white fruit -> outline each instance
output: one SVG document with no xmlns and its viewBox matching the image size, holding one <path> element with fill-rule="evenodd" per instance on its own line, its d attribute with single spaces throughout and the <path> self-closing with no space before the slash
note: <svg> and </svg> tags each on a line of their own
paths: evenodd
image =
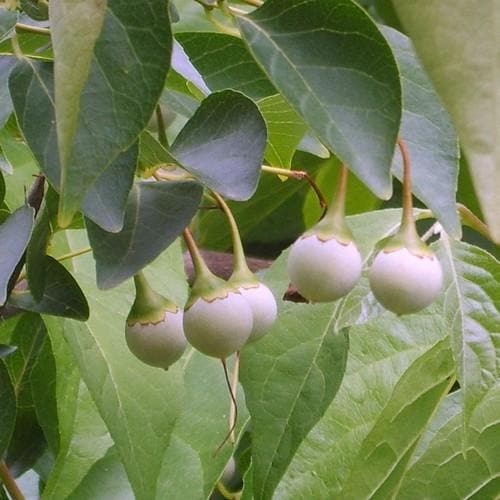
<svg viewBox="0 0 500 500">
<path fill-rule="evenodd" d="M 184 313 L 184 329 L 186 337 L 191 345 L 204 354 L 223 359 L 242 348 L 251 333 L 253 325 L 253 316 L 249 305 L 241 294 L 229 291 L 226 297 L 218 298 L 208 301 L 200 296 Z"/>
<path fill-rule="evenodd" d="M 266 285 L 259 283 L 257 287 L 247 288 L 239 287 L 238 290 L 248 303 L 252 311 L 253 317 L 253 327 L 247 342 L 252 342 L 257 340 L 264 336 L 270 329 L 276 320 L 277 314 L 277 308 L 276 301 L 272 293 Z"/>
<path fill-rule="evenodd" d="M 397 314 L 407 314 L 416 312 L 428 306 L 434 300 L 441 290 L 443 282 L 443 274 L 439 260 L 434 254 L 423 256 L 416 256 L 403 247 L 397 250 L 388 252 L 382 251 L 377 255 L 369 272 L 370 287 L 377 300 L 387 309 Z"/>
<path fill-rule="evenodd" d="M 339 242 L 334 238 L 324 241 L 313 234 L 298 239 L 292 246 L 288 259 L 288 274 L 291 282 L 303 297 L 313 302 L 327 302 L 336 300 L 347 294 L 355 285 L 360 278 L 362 267 L 362 260 L 356 245 L 352 242 L 345 244 Z"/>
<path fill-rule="evenodd" d="M 186 347 L 187 343 L 183 330 L 183 312 L 180 308 L 177 312 L 166 311 L 162 321 L 154 323 L 144 323 L 138 322 L 126 325 L 126 342 L 131 352 L 138 358 L 145 363 L 156 367 L 167 368 L 181 357 Z"/>
</svg>

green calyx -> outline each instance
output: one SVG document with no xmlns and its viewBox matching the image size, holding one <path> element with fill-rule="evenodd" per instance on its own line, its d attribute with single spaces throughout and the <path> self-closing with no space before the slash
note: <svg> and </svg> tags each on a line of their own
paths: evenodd
<svg viewBox="0 0 500 500">
<path fill-rule="evenodd" d="M 252 273 L 246 264 L 244 266 L 240 266 L 235 269 L 228 281 L 228 285 L 229 285 L 236 289 L 245 288 L 243 289 L 257 288 L 260 283 L 258 279 L 253 272 Z"/>
<path fill-rule="evenodd" d="M 209 271 L 197 275 L 192 287 L 191 292 L 185 307 L 186 310 L 194 304 L 200 298 L 208 302 L 211 302 L 219 298 L 226 298 L 230 292 L 235 292 L 234 287 Z"/>
<path fill-rule="evenodd" d="M 347 245 L 353 241 L 353 235 L 350 229 L 347 225 L 343 213 L 339 213 L 332 211 L 329 209 L 323 218 L 314 226 L 303 235 L 305 236 L 316 235 L 320 240 L 325 241 L 335 239 L 340 243 Z"/>
<path fill-rule="evenodd" d="M 134 276 L 134 282 L 136 290 L 136 295 L 135 300 L 127 318 L 127 322 L 130 326 L 136 323 L 148 324 L 146 323 L 156 323 L 163 321 L 166 311 L 174 313 L 178 311 L 178 307 L 173 303 L 152 289 L 142 273 L 139 273 Z"/>
<path fill-rule="evenodd" d="M 399 231 L 391 238 L 387 241 L 382 250 L 387 253 L 393 252 L 405 247 L 411 254 L 420 257 L 430 257 L 434 255 L 434 253 L 420 237 L 417 232 L 415 224 L 413 220 L 405 219 L 400 227 Z"/>
</svg>

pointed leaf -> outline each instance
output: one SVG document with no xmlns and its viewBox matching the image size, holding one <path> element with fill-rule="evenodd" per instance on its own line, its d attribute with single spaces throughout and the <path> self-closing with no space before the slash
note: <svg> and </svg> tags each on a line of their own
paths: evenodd
<svg viewBox="0 0 500 500">
<path fill-rule="evenodd" d="M 53 187 L 58 191 L 61 178 L 54 101 L 53 64 L 49 62 L 22 60 L 16 65 L 9 81 L 11 93 L 19 123 L 25 137 L 42 170 Z M 133 144 L 130 148 L 121 153 L 105 168 L 85 194 L 82 203 L 82 211 L 97 224 L 109 231 L 119 231 L 122 227 L 126 201 L 132 185 L 138 154 L 137 145 Z"/>
<path fill-rule="evenodd" d="M 498 136 L 498 117 L 500 113 L 500 59 L 497 38 L 500 27 L 497 0 L 485 0 L 477 3 L 464 0 L 449 3 L 432 0 L 423 3 L 413 0 L 392 0 L 397 12 L 404 26 L 409 33 L 422 62 L 451 115 L 459 135 L 462 147 L 468 160 L 477 194 L 487 223 L 496 242 L 500 243 L 500 212 L 498 208 L 498 187 L 500 183 Z M 464 46 L 464 40 L 470 41 Z"/>
<path fill-rule="evenodd" d="M 212 92 L 230 88 L 239 91 L 256 100 L 276 93 L 275 89 L 262 70 L 252 57 L 241 38 L 221 33 L 194 32 L 190 33 L 176 33 L 176 38 L 193 64 L 199 72 Z"/>
<path fill-rule="evenodd" d="M 143 0 L 129 3 L 113 0 L 106 2 L 99 0 L 72 2 L 65 0 L 58 0 L 50 3 L 50 11 L 55 57 L 55 98 L 59 149 L 61 162 L 60 225 L 65 227 L 79 207 L 85 193 L 101 173 L 118 154 L 128 148 L 149 120 L 162 91 L 169 63 L 172 42 L 167 8 L 162 0 Z"/>
<path fill-rule="evenodd" d="M 46 256 L 46 273 L 45 286 L 42 298 L 38 303 L 28 291 L 15 291 L 10 298 L 9 303 L 14 306 L 25 310 L 76 319 L 84 322 L 89 317 L 89 307 L 86 299 L 79 285 L 68 270 L 60 263 L 51 257 Z"/>
<path fill-rule="evenodd" d="M 158 183 L 144 182 L 137 184 L 129 194 L 123 230 L 117 233 L 107 233 L 92 222 L 87 220 L 87 230 L 96 261 L 97 281 L 99 287 L 104 289 L 114 287 L 131 277 L 152 261 L 177 238 L 197 211 L 201 198 L 203 188 L 195 181 L 175 181 Z"/>
<path fill-rule="evenodd" d="M 442 105 L 430 81 L 417 58 L 410 40 L 391 28 L 383 27 L 382 31 L 392 48 L 401 71 L 403 92 L 403 113 L 400 134 L 406 142 L 412 160 L 412 190 L 433 212 L 448 233 L 455 237 L 460 237 L 461 229 L 456 207 L 456 195 L 460 153 L 457 138 L 448 114 Z M 393 164 L 393 169 L 397 177 L 401 180 L 403 175 L 401 154 L 397 148 Z"/>
<path fill-rule="evenodd" d="M 500 386 L 498 382 L 489 389 L 481 403 L 474 409 L 471 419 L 471 439 L 464 454 L 462 435 L 463 420 L 461 400 L 463 395 L 458 391 L 449 395 L 433 421 L 427 433 L 423 436 L 422 445 L 418 450 L 418 455 L 409 468 L 402 483 L 399 497 L 407 500 L 426 498 L 447 498 L 451 495 L 455 498 L 493 499 L 497 497 L 500 490 L 500 421 L 498 410 L 500 403 Z"/>
<path fill-rule="evenodd" d="M 252 196 L 256 189 L 260 173 L 266 141 L 266 128 L 265 123 L 256 105 L 241 93 L 230 90 L 226 90 L 212 94 L 202 101 L 200 106 L 178 135 L 171 149 L 172 153 L 182 166 L 198 178 L 211 189 L 215 190 L 227 198 L 237 200 L 247 200 Z"/>
<path fill-rule="evenodd" d="M 463 428 L 465 437 L 469 437 L 469 423 L 475 409 L 486 395 L 488 390 L 500 380 L 500 315 L 498 306 L 500 302 L 500 263 L 485 251 L 465 243 L 453 241 L 444 235 L 440 241 L 440 250 L 439 255 L 447 273 L 446 304 L 445 313 L 450 326 L 453 352 L 457 369 L 457 375 L 463 397 Z"/>
<path fill-rule="evenodd" d="M 374 193 L 383 198 L 388 198 L 391 192 L 390 167 L 401 117 L 401 92 L 398 70 L 389 46 L 369 16 L 351 0 L 268 0 L 263 6 L 250 14 L 238 18 L 240 29 L 255 58 L 263 68 L 275 86 L 325 144 L 363 180 Z"/>
<path fill-rule="evenodd" d="M 7 297 L 7 287 L 11 276 L 26 248 L 31 235 L 34 219 L 34 208 L 27 206 L 23 206 L 10 215 L 0 226 L 0 305 L 4 304 Z"/>
<path fill-rule="evenodd" d="M 297 114 L 288 104 L 281 95 L 277 94 L 258 101 L 258 105 L 261 112 L 267 125 L 268 135 L 267 147 L 264 155 L 267 161 L 273 166 L 288 168 L 291 166 L 291 161 L 298 146 L 307 130 L 307 127 L 303 121 Z"/>
<path fill-rule="evenodd" d="M 16 397 L 13 384 L 5 364 L 4 360 L 0 359 L 0 421 L 2 424 L 0 427 L 0 456 L 3 456 L 8 447 L 14 429 L 16 418 Z"/>
</svg>

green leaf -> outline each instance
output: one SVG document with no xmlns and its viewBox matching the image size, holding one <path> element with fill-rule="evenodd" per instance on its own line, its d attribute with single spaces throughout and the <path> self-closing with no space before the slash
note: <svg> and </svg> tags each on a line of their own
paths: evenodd
<svg viewBox="0 0 500 500">
<path fill-rule="evenodd" d="M 417 58 L 410 40 L 391 28 L 383 27 L 382 31 L 392 48 L 401 71 L 403 94 L 403 113 L 400 134 L 406 142 L 412 160 L 412 190 L 433 212 L 448 233 L 457 238 L 462 234 L 456 207 L 456 195 L 459 164 L 459 151 L 457 138 L 449 116 L 435 92 L 431 83 Z M 394 174 L 401 180 L 403 176 L 402 161 L 398 148 L 393 163 Z"/>
<path fill-rule="evenodd" d="M 161 166 L 166 168 L 170 165 L 174 165 L 177 163 L 162 145 L 148 132 L 144 130 L 139 137 L 139 152 L 138 165 L 140 173 L 144 177 L 149 177 L 151 173 Z"/>
<path fill-rule="evenodd" d="M 68 498 L 95 463 L 103 457 L 112 443 L 111 439 L 86 386 L 81 380 L 77 366 L 63 336 L 64 324 L 60 319 L 46 318 L 45 320 L 51 342 L 47 340 L 32 373 L 31 381 L 38 418 L 56 458 L 45 485 L 42 498 L 46 500 L 51 499 Z"/>
<path fill-rule="evenodd" d="M 21 0 L 21 7 L 24 12 L 30 16 L 33 20 L 43 21 L 48 19 L 48 0 Z"/>
<path fill-rule="evenodd" d="M 463 419 L 461 408 L 462 395 L 458 390 L 447 397 L 423 439 L 415 457 L 404 478 L 398 498 L 406 499 L 435 498 L 463 498 L 492 499 L 497 497 L 499 492 L 500 460 L 499 446 L 500 438 L 500 421 L 498 413 L 500 402 L 500 385 L 498 381 L 494 386 L 490 387 L 483 400 L 474 410 L 470 419 L 471 429 L 471 438 L 464 454 L 462 437 Z"/>
<path fill-rule="evenodd" d="M 344 373 L 347 356 L 348 343 L 346 331 L 338 329 L 336 323 L 338 319 L 330 306 L 290 305 L 281 309 L 277 322 L 267 337 L 254 346 L 249 346 L 242 351 L 241 381 L 245 391 L 246 400 L 252 419 L 252 441 L 253 485 L 255 498 L 272 498 L 273 492 L 299 445 L 330 404 L 338 389 Z"/>
<path fill-rule="evenodd" d="M 5 303 L 7 296 L 7 289 L 11 275 L 19 262 L 28 244 L 32 229 L 34 220 L 34 209 L 26 205 L 14 211 L 0 226 L 0 306 Z"/>
<path fill-rule="evenodd" d="M 176 239 L 197 211 L 201 198 L 203 188 L 195 181 L 176 181 L 159 183 L 143 182 L 135 185 L 129 196 L 123 230 L 117 233 L 109 233 L 87 220 L 87 230 L 96 261 L 97 281 L 99 287 L 104 289 L 114 287 L 131 277 L 153 260 Z"/>
<path fill-rule="evenodd" d="M 8 119 L 13 109 L 8 87 L 8 81 L 11 70 L 16 63 L 16 59 L 12 57 L 0 56 L 0 129 L 4 126 Z M 2 169 L 1 165 L 0 169 Z"/>
<path fill-rule="evenodd" d="M 69 224 L 73 215 L 78 209 L 85 193 L 111 161 L 121 152 L 127 149 L 148 122 L 162 91 L 169 64 L 172 42 L 168 12 L 164 2 L 159 0 L 141 0 L 132 4 L 114 0 L 106 2 L 100 0 L 71 2 L 67 0 L 58 0 L 49 4 L 55 57 L 55 99 L 59 150 L 61 163 L 60 224 L 63 228 Z"/>
<path fill-rule="evenodd" d="M 0 42 L 11 36 L 14 31 L 15 25 L 17 22 L 19 14 L 16 10 L 9 10 L 3 7 L 0 10 Z"/>
<path fill-rule="evenodd" d="M 24 310 L 71 318 L 81 321 L 85 321 L 89 315 L 89 307 L 86 299 L 79 285 L 68 270 L 61 263 L 47 255 L 45 263 L 45 285 L 41 301 L 36 301 L 29 291 L 14 291 L 10 297 L 9 304 Z"/>
<path fill-rule="evenodd" d="M 500 302 L 500 263 L 485 251 L 465 243 L 451 240 L 443 235 L 440 241 L 439 257 L 447 273 L 446 302 L 445 314 L 450 328 L 453 352 L 457 369 L 457 374 L 463 397 L 463 416 L 464 446 L 466 446 L 470 432 L 474 436 L 474 429 L 469 430 L 469 423 L 476 408 L 489 391 L 500 379 L 500 314 L 497 307 Z"/>
<path fill-rule="evenodd" d="M 500 212 L 498 208 L 498 186 L 500 182 L 500 171 L 497 167 L 500 161 L 497 135 L 500 97 L 500 60 L 498 53 L 497 35 L 500 29 L 496 0 L 486 0 L 478 3 L 461 0 L 451 3 L 432 0 L 425 2 L 394 0 L 394 5 L 401 20 L 412 39 L 419 57 L 452 117 L 469 164 L 476 191 L 487 223 L 496 242 L 500 243 Z M 464 40 L 468 40 L 467 50 L 464 50 Z"/>
<path fill-rule="evenodd" d="M 95 463 L 81 482 L 76 489 L 71 495 L 71 500 L 88 500 L 89 498 L 107 500 L 135 500 L 135 498 L 119 455 L 115 447 L 111 447 L 103 458 Z"/>
<path fill-rule="evenodd" d="M 31 468 L 45 450 L 45 441 L 36 417 L 32 395 L 31 384 L 31 374 L 38 357 L 47 333 L 44 325 L 39 315 L 33 314 L 24 314 L 17 323 L 13 331 L 10 341 L 19 348 L 5 360 L 14 386 L 17 404 L 17 417 L 14 431 L 7 455 L 6 460 L 14 475 L 17 476 Z"/>
<path fill-rule="evenodd" d="M 50 37 L 45 34 L 26 32 L 17 33 L 17 40 L 22 53 L 27 56 L 33 59 L 48 60 L 53 59 L 52 45 L 50 41 Z M 12 45 L 12 37 L 0 43 L 0 54 L 12 56 L 17 54 Z"/>
<path fill-rule="evenodd" d="M 257 107 L 252 100 L 240 93 L 230 90 L 226 90 L 212 94 L 202 101 L 200 106 L 178 135 L 171 149 L 173 155 L 185 169 L 197 177 L 211 189 L 215 190 L 227 198 L 241 201 L 249 199 L 256 189 L 260 173 L 266 141 L 266 128 L 265 123 Z"/>
<path fill-rule="evenodd" d="M 368 498 L 378 496 L 384 498 L 396 496 L 402 479 L 421 434 L 428 424 L 436 408 L 449 391 L 453 373 L 453 362 L 448 339 L 444 339 L 416 360 L 401 377 L 393 391 L 391 398 L 384 408 L 375 425 L 363 442 L 357 459 L 351 467 L 350 476 L 344 484 L 341 495 L 347 498 Z M 410 393 L 412 396 L 410 402 L 408 397 Z"/>
<path fill-rule="evenodd" d="M 179 373 L 156 369 L 141 363 L 128 351 L 124 337 L 125 321 L 134 298 L 133 284 L 129 282 L 111 291 L 102 292 L 95 288 L 93 259 L 89 256 L 83 256 L 74 262 L 75 274 L 91 300 L 91 316 L 86 324 L 66 321 L 64 335 L 79 366 L 80 372 L 118 449 L 136 496 L 139 500 L 155 498 L 156 483 L 162 463 L 162 455 L 170 440 L 171 434 L 183 402 L 183 383 Z M 176 300 L 186 300 L 187 286 L 184 276 L 180 277 L 182 262 L 180 249 L 177 245 L 172 251 L 164 252 L 154 265 L 151 276 L 151 285 L 162 294 Z M 68 234 L 74 248 L 79 248 L 85 244 L 80 232 Z"/>
<path fill-rule="evenodd" d="M 17 63 L 10 78 L 10 89 L 20 127 L 41 168 L 54 188 L 59 189 L 61 175 L 57 140 L 56 121 L 54 103 L 53 64 L 48 62 L 24 60 Z M 126 201 L 132 185 L 138 154 L 137 145 L 133 144 L 130 148 L 120 153 L 102 172 L 86 192 L 82 202 L 82 211 L 97 224 L 108 231 L 117 232 L 122 228 Z"/>
<path fill-rule="evenodd" d="M 193 64 L 199 72 L 208 86 L 213 92 L 229 88 L 239 91 L 256 100 L 275 94 L 276 90 L 262 70 L 252 57 L 244 43 L 241 39 L 227 34 L 202 32 L 194 32 L 190 33 L 177 33 L 176 38 Z"/>
<path fill-rule="evenodd" d="M 268 132 L 268 139 L 266 149 L 264 155 L 267 161 L 270 165 L 280 167 L 289 168 L 294 154 L 300 142 L 307 130 L 307 127 L 303 121 L 291 107 L 286 102 L 281 95 L 277 94 L 263 99 L 257 103 L 266 123 Z"/>
<path fill-rule="evenodd" d="M 398 442 L 399 451 L 390 452 L 395 475 L 401 472 L 397 465 L 399 460 L 407 460 L 405 443 L 414 442 L 411 434 L 414 430 L 409 417 L 403 418 L 405 409 L 408 405 L 417 404 L 418 397 L 434 384 L 440 384 L 443 379 L 435 380 L 425 377 L 425 362 L 429 360 L 434 368 L 430 371 L 441 376 L 450 372 L 451 351 L 446 359 L 441 355 L 443 347 L 436 347 L 437 354 L 429 354 L 448 334 L 447 326 L 441 316 L 442 306 L 433 304 L 425 314 L 411 315 L 399 320 L 395 315 L 386 313 L 363 324 L 352 326 L 349 333 L 350 343 L 348 363 L 342 384 L 334 400 L 323 417 L 307 436 L 294 458 L 276 493 L 276 497 L 297 499 L 316 498 L 342 498 L 344 485 L 350 481 L 362 487 L 370 484 L 373 470 L 366 470 L 356 479 L 352 472 L 367 455 L 363 450 L 371 450 L 384 440 Z M 406 422 L 406 430 L 392 432 L 391 427 L 379 440 L 374 436 L 391 422 L 391 415 L 398 418 L 393 422 L 399 426 Z M 414 418 L 424 418 L 428 409 L 424 396 Z M 372 466 L 385 470 L 389 478 L 391 467 L 377 459 Z M 381 498 L 389 498 L 390 494 L 386 496 L 381 491 Z M 420 380 L 427 380 L 427 384 L 420 385 Z M 364 307 L 370 310 L 369 301 Z"/>
<path fill-rule="evenodd" d="M 389 46 L 369 16 L 351 0 L 268 0 L 263 6 L 250 14 L 237 18 L 243 36 L 254 56 L 279 91 L 324 143 L 363 180 L 374 193 L 383 198 L 389 198 L 391 191 L 390 168 L 401 117 L 401 92 L 398 70 Z"/>
<path fill-rule="evenodd" d="M 0 420 L 2 424 L 0 427 L 0 456 L 3 456 L 8 447 L 14 429 L 16 418 L 16 399 L 14 387 L 4 360 L 0 358 Z"/>
</svg>

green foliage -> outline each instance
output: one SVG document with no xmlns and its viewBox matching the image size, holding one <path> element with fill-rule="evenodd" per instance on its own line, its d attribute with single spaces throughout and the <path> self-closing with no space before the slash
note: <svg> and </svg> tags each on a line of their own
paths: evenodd
<svg viewBox="0 0 500 500">
<path fill-rule="evenodd" d="M 0 7 L 0 463 L 0 499 L 10 495 L 4 464 L 14 478 L 28 471 L 42 499 L 206 499 L 229 495 L 219 483 L 228 461 L 234 459 L 242 477 L 242 491 L 233 494 L 243 500 L 355 498 L 497 498 L 500 493 L 500 265 L 492 239 L 498 239 L 497 173 L 493 133 L 498 89 L 493 0 L 472 6 L 466 2 L 364 0 L 358 4 L 351 0 L 268 0 L 256 9 L 255 0 L 125 1 L 20 0 L 12 11 Z M 131 278 L 140 271 L 154 290 L 183 309 L 190 293 L 179 236 L 189 227 L 201 248 L 238 251 L 234 230 L 218 206 L 216 193 L 227 199 L 246 249 L 270 262 L 248 260 L 277 299 L 278 318 L 268 334 L 227 359 L 227 379 L 220 362 L 190 348 L 167 371 L 142 364 L 127 348 L 124 327 L 136 294 Z M 407 145 L 411 161 L 412 193 L 426 208 L 412 210 L 444 269 L 444 286 L 436 301 L 421 311 L 401 318 L 383 309 L 370 290 L 367 276 L 377 251 L 402 225 L 400 180 L 408 186 L 397 137 Z M 361 279 L 348 295 L 328 304 L 302 304 L 287 276 L 288 245 L 322 218 L 322 199 L 335 203 L 343 193 L 334 194 L 343 162 L 350 169 L 345 212 L 364 264 Z M 208 253 L 210 267 L 224 276 L 233 270 L 228 255 Z M 231 433 L 235 410 L 227 386 L 238 403 L 238 418 Z M 474 213 L 456 207 L 456 197 Z"/>
</svg>

